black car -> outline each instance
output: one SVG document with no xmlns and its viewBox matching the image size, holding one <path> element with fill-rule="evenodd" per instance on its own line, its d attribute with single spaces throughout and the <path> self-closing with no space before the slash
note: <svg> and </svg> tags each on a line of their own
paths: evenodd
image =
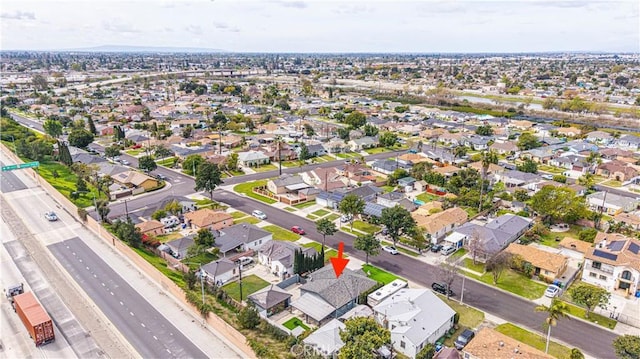
<svg viewBox="0 0 640 359">
<path fill-rule="evenodd" d="M 443 248 L 443 245 L 439 244 L 435 244 L 430 248 L 431 252 L 437 253 L 441 251 L 440 250 Z"/>
<path fill-rule="evenodd" d="M 461 350 L 474 338 L 475 334 L 472 330 L 468 329 L 465 329 L 458 337 L 454 343 L 456 349 Z"/>
<path fill-rule="evenodd" d="M 447 291 L 446 290 L 447 286 L 445 284 L 441 283 L 434 282 L 431 286 L 433 290 L 443 295 L 447 295 Z M 450 288 L 449 291 L 449 296 L 454 296 L 455 294 Z"/>
</svg>

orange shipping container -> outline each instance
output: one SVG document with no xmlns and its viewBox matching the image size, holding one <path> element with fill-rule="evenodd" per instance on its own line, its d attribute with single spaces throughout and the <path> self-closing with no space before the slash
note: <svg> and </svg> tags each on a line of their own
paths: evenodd
<svg viewBox="0 0 640 359">
<path fill-rule="evenodd" d="M 31 292 L 27 292 L 13 297 L 15 309 L 20 318 L 34 341 L 36 346 L 47 344 L 55 340 L 55 335 L 52 320 Z"/>
</svg>

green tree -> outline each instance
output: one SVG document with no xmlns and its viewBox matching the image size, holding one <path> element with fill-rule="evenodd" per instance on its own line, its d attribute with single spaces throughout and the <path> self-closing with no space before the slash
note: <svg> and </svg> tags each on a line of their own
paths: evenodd
<svg viewBox="0 0 640 359">
<path fill-rule="evenodd" d="M 345 321 L 345 329 L 340 332 L 340 338 L 345 343 L 339 354 L 339 359 L 351 359 L 355 358 L 362 359 L 372 359 L 377 358 L 375 351 L 385 344 L 390 344 L 391 340 L 390 331 L 378 325 L 374 319 L 369 317 L 357 317 Z"/>
<path fill-rule="evenodd" d="M 138 158 L 138 168 L 146 172 L 149 172 L 154 170 L 158 167 L 155 161 L 152 156 L 142 156 Z"/>
<path fill-rule="evenodd" d="M 118 220 L 114 222 L 113 227 L 114 232 L 119 239 L 124 241 L 128 243 L 135 248 L 139 247 L 142 243 L 142 234 L 139 229 L 135 227 L 135 224 L 128 217 L 126 221 Z"/>
<path fill-rule="evenodd" d="M 489 136 L 493 135 L 494 132 L 492 126 L 487 124 L 488 125 L 482 125 L 477 127 L 475 133 L 478 135 L 485 136 Z"/>
<path fill-rule="evenodd" d="M 102 222 L 106 222 L 108 219 L 108 215 L 110 211 L 110 209 L 108 206 L 109 203 L 108 200 L 96 200 L 97 212 Z"/>
<path fill-rule="evenodd" d="M 462 146 L 457 146 L 453 149 L 453 153 L 455 158 L 460 158 L 464 157 L 467 153 L 468 151 L 468 147 L 464 146 L 460 145 Z"/>
<path fill-rule="evenodd" d="M 403 207 L 396 205 L 397 206 L 383 209 L 380 221 L 387 228 L 388 234 L 392 239 L 395 247 L 397 241 L 401 235 L 410 235 L 416 225 L 415 221 L 408 210 Z"/>
<path fill-rule="evenodd" d="M 194 243 L 200 246 L 203 246 L 208 248 L 214 246 L 215 242 L 215 239 L 213 233 L 207 228 L 202 228 L 200 229 L 199 229 L 195 237 L 194 238 Z"/>
<path fill-rule="evenodd" d="M 365 124 L 363 128 L 363 129 L 365 136 L 370 136 L 372 137 L 378 135 L 379 131 L 379 129 L 374 125 L 369 124 Z"/>
<path fill-rule="evenodd" d="M 558 299 L 555 296 L 549 306 L 542 305 L 538 305 L 535 309 L 535 311 L 540 312 L 546 312 L 548 315 L 545 321 L 548 328 L 547 336 L 546 340 L 545 353 L 548 353 L 549 344 L 551 331 L 551 327 L 556 326 L 559 319 L 567 316 L 569 312 L 569 308 L 567 304 Z"/>
<path fill-rule="evenodd" d="M 588 318 L 590 313 L 596 306 L 603 308 L 609 303 L 611 295 L 606 289 L 586 284 L 587 283 L 581 283 L 572 287 L 570 291 L 570 295 L 575 302 L 586 307 L 585 317 Z"/>
<path fill-rule="evenodd" d="M 238 315 L 238 321 L 241 327 L 245 329 L 255 329 L 260 323 L 260 316 L 254 306 L 248 305 L 242 309 Z"/>
<path fill-rule="evenodd" d="M 182 206 L 177 200 L 173 200 L 165 205 L 164 210 L 172 214 L 177 216 L 178 214 L 182 213 Z"/>
<path fill-rule="evenodd" d="M 182 137 L 186 139 L 187 138 L 191 137 L 193 130 L 193 129 L 191 126 L 187 126 L 182 129 Z"/>
<path fill-rule="evenodd" d="M 305 161 L 311 157 L 311 156 L 305 143 L 301 143 L 300 146 L 300 151 L 299 156 L 298 156 L 300 161 Z"/>
<path fill-rule="evenodd" d="M 566 183 L 567 181 L 567 177 L 563 175 L 553 175 L 553 180 L 556 182 L 562 183 Z"/>
<path fill-rule="evenodd" d="M 531 208 L 545 219 L 545 222 L 552 220 L 557 222 L 562 221 L 572 223 L 586 215 L 587 209 L 584 203 L 584 198 L 579 196 L 572 190 L 566 187 L 556 187 L 548 185 L 544 187 L 530 198 L 530 204 Z"/>
<path fill-rule="evenodd" d="M 397 143 L 398 137 L 397 139 L 397 134 L 390 132 L 385 132 L 379 135 L 379 142 L 381 146 L 386 147 L 392 147 Z"/>
<path fill-rule="evenodd" d="M 585 359 L 585 357 L 583 353 L 577 348 L 573 348 L 570 353 L 569 359 Z"/>
<path fill-rule="evenodd" d="M 522 172 L 531 173 L 537 173 L 537 169 L 538 169 L 537 163 L 530 159 L 526 159 L 523 163 L 517 166 L 517 169 Z"/>
<path fill-rule="evenodd" d="M 94 135 L 86 129 L 75 129 L 69 134 L 68 138 L 69 144 L 76 147 L 83 148 L 92 143 L 94 139 Z"/>
<path fill-rule="evenodd" d="M 154 212 L 151 217 L 154 219 L 159 221 L 161 219 L 167 216 L 167 212 L 163 209 L 161 209 Z"/>
<path fill-rule="evenodd" d="M 195 191 L 203 190 L 209 192 L 211 200 L 213 200 L 213 192 L 216 187 L 222 183 L 221 177 L 221 173 L 219 167 L 215 164 L 208 162 L 203 162 L 198 168 L 196 175 L 195 182 Z"/>
<path fill-rule="evenodd" d="M 307 137 L 311 137 L 315 135 L 315 129 L 308 123 L 306 123 L 303 125 L 305 133 Z"/>
<path fill-rule="evenodd" d="M 540 143 L 536 137 L 536 136 L 530 133 L 526 132 L 522 134 L 521 134 L 518 139 L 517 145 L 520 150 L 527 150 L 535 148 L 540 147 Z"/>
<path fill-rule="evenodd" d="M 415 358 L 416 359 L 431 359 L 434 357 L 435 353 L 435 346 L 431 343 L 427 343 L 418 353 Z"/>
<path fill-rule="evenodd" d="M 365 253 L 366 263 L 367 265 L 369 256 L 375 256 L 379 254 L 380 247 L 380 243 L 373 234 L 364 234 L 358 236 L 354 241 L 354 248 L 362 251 Z"/>
<path fill-rule="evenodd" d="M 162 159 L 171 156 L 173 156 L 173 152 L 165 147 L 161 145 L 157 145 L 154 150 L 154 153 L 157 158 Z"/>
<path fill-rule="evenodd" d="M 339 205 L 339 211 L 343 214 L 351 217 L 350 224 L 351 222 L 351 229 L 353 232 L 353 222 L 356 216 L 362 213 L 365 206 L 365 201 L 353 194 L 349 194 L 344 197 L 341 201 Z"/>
<path fill-rule="evenodd" d="M 578 184 L 582 185 L 588 189 L 592 189 L 595 184 L 595 179 L 593 174 L 588 172 L 582 176 L 578 178 Z"/>
<path fill-rule="evenodd" d="M 112 145 L 110 146 L 105 148 L 105 156 L 112 159 L 120 155 L 121 153 L 120 147 L 116 145 Z"/>
<path fill-rule="evenodd" d="M 356 129 L 361 127 L 365 125 L 366 121 L 366 116 L 364 113 L 357 111 L 353 111 L 345 117 L 344 122 L 346 124 Z"/>
<path fill-rule="evenodd" d="M 62 135 L 63 131 L 63 127 L 61 123 L 59 121 L 51 119 L 47 119 L 43 124 L 44 131 L 50 136 L 56 138 Z"/>
<path fill-rule="evenodd" d="M 616 356 L 620 359 L 640 359 L 640 336 L 627 334 L 627 335 L 618 336 L 613 342 L 613 346 L 615 350 Z"/>
<path fill-rule="evenodd" d="M 95 126 L 95 124 L 91 116 L 89 114 L 87 117 L 87 122 L 89 133 L 90 131 L 93 135 L 97 135 L 97 130 Z"/>
<path fill-rule="evenodd" d="M 225 163 L 227 170 L 236 171 L 238 170 L 238 161 L 239 157 L 237 153 L 236 152 L 232 152 L 232 153 L 228 155 L 226 160 Z"/>
<path fill-rule="evenodd" d="M 195 285 L 198 280 L 196 273 L 192 270 L 190 270 L 183 274 L 183 278 L 189 290 L 193 290 L 195 287 Z"/>
<path fill-rule="evenodd" d="M 482 212 L 483 203 L 482 199 L 483 197 L 488 170 L 491 164 L 498 164 L 498 155 L 495 151 L 489 150 L 491 151 L 483 151 L 481 155 L 481 175 L 482 180 L 480 186 L 480 192 L 479 201 L 478 212 Z"/>
<path fill-rule="evenodd" d="M 195 176 L 198 171 L 199 166 L 203 163 L 205 162 L 205 160 L 202 156 L 195 154 L 191 155 L 188 155 L 184 160 L 182 164 L 182 168 L 184 173 L 188 175 Z"/>
<path fill-rule="evenodd" d="M 317 232 L 321 234 L 323 238 L 322 245 L 322 256 L 324 259 L 324 248 L 325 244 L 326 236 L 330 236 L 336 234 L 337 230 L 335 223 L 326 218 L 322 218 L 316 222 L 316 228 Z"/>
</svg>

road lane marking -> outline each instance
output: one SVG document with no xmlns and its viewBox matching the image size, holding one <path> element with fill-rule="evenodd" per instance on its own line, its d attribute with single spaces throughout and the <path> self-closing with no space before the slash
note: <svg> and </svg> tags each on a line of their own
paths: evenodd
<svg viewBox="0 0 640 359">
<path fill-rule="evenodd" d="M 157 341 L 158 339 L 154 334 L 153 338 Z"/>
<path fill-rule="evenodd" d="M 129 315 L 134 316 L 134 313 L 132 312 L 129 313 L 131 314 Z"/>
<path fill-rule="evenodd" d="M 121 301 L 119 302 L 121 306 L 123 306 L 123 302 Z"/>
<path fill-rule="evenodd" d="M 142 327 L 146 328 L 146 327 L 144 323 L 140 323 Z"/>
<path fill-rule="evenodd" d="M 115 294 L 112 292 L 109 293 L 113 296 Z"/>
</svg>

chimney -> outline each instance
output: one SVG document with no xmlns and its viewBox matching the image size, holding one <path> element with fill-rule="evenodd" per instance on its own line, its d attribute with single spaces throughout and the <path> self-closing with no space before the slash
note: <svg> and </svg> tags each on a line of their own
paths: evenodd
<svg viewBox="0 0 640 359">
<path fill-rule="evenodd" d="M 607 241 L 605 237 L 600 243 L 599 246 L 599 248 L 605 248 L 607 245 Z"/>
</svg>

